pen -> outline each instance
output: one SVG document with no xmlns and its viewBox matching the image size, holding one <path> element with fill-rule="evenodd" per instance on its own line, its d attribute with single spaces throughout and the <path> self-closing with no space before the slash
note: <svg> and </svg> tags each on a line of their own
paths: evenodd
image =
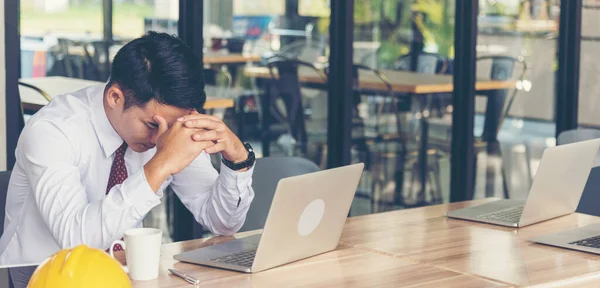
<svg viewBox="0 0 600 288">
<path fill-rule="evenodd" d="M 198 285 L 200 282 L 199 280 L 193 277 L 186 274 L 175 269 L 168 269 L 171 273 L 183 279 L 189 283 L 194 285 Z"/>
</svg>

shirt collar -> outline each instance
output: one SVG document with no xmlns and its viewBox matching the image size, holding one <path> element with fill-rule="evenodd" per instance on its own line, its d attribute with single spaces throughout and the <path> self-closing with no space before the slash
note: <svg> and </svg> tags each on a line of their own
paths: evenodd
<svg viewBox="0 0 600 288">
<path fill-rule="evenodd" d="M 103 85 L 99 85 L 88 90 L 92 111 L 92 117 L 94 124 L 94 128 L 96 133 L 105 157 L 109 157 L 123 144 L 123 140 L 108 120 L 104 107 L 104 92 L 107 84 Z"/>
</svg>

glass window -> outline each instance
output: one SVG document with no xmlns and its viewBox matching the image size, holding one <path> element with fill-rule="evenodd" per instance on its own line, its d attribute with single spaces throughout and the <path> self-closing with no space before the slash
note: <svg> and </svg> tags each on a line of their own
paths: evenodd
<svg viewBox="0 0 600 288">
<path fill-rule="evenodd" d="M 354 70 L 356 91 L 354 97 L 355 103 L 353 114 L 353 162 L 365 162 L 366 166 L 351 212 L 354 215 L 435 204 L 449 201 L 449 177 L 450 139 L 452 124 L 451 88 L 430 93 L 432 87 L 422 83 L 439 82 L 452 83 L 452 63 L 454 55 L 454 24 L 455 2 L 446 0 L 420 1 L 356 0 L 354 14 Z"/>
<path fill-rule="evenodd" d="M 171 34 L 177 34 L 178 30 L 177 25 L 179 14 L 179 0 L 154 0 L 126 1 L 122 0 L 113 2 L 113 34 L 115 39 L 133 39 L 142 36 L 145 32 L 150 30 L 160 32 L 165 32 Z"/>
<path fill-rule="evenodd" d="M 85 55 L 82 43 L 102 40 L 103 31 L 102 16 L 102 1 L 37 0 L 24 0 L 20 2 L 21 64 L 21 77 L 28 78 L 34 77 L 59 76 L 82 78 L 85 73 L 81 64 Z"/>
<path fill-rule="evenodd" d="M 597 78 L 600 73 L 600 59 L 597 52 L 600 47 L 600 1 L 594 0 L 584 0 L 583 5 L 581 25 L 581 41 L 579 97 L 579 125 L 583 127 L 592 128 L 600 128 L 600 103 L 597 95 L 600 94 L 600 83 L 598 83 Z"/>
<path fill-rule="evenodd" d="M 104 38 L 103 7 L 103 1 L 95 0 L 22 0 L 21 8 L 21 77 L 26 78 L 53 76 L 59 76 L 99 81 L 105 81 L 108 76 L 108 66 L 106 62 L 111 60 L 122 45 L 132 39 L 139 37 L 149 30 L 165 32 L 172 34 L 177 34 L 177 24 L 179 11 L 178 0 L 141 0 L 135 1 L 127 0 L 113 1 L 113 22 L 112 26 L 113 38 L 110 42 L 109 56 L 105 55 L 107 42 Z"/>
<path fill-rule="evenodd" d="M 522 200 L 526 197 L 543 151 L 547 147 L 555 145 L 554 103 L 555 95 L 555 75 L 557 67 L 557 48 L 560 4 L 559 0 L 506 0 L 502 1 L 480 0 L 480 11 L 478 21 L 477 56 L 477 78 L 482 79 L 492 79 L 515 81 L 515 89 L 505 89 L 476 94 L 475 136 L 490 149 L 482 149 L 478 155 L 476 185 L 476 197 L 506 196 Z"/>
</svg>

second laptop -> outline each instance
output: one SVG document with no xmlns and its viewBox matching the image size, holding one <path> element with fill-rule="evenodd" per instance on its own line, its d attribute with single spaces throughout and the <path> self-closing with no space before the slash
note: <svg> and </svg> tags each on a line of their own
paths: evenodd
<svg viewBox="0 0 600 288">
<path fill-rule="evenodd" d="M 600 146 L 600 138 L 587 141 L 547 148 L 544 152 L 526 201 L 513 200 L 509 199 L 495 201 L 487 204 L 447 212 L 447 217 L 487 223 L 511 227 L 521 227 L 569 214 L 576 210 Z"/>
</svg>

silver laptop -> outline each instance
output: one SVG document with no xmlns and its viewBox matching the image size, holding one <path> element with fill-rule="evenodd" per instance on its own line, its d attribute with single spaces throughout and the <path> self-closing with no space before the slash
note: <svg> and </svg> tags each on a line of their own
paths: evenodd
<svg viewBox="0 0 600 288">
<path fill-rule="evenodd" d="M 600 224 L 591 224 L 583 227 L 561 232 L 541 236 L 531 239 L 531 241 L 543 244 L 592 253 L 596 254 L 600 254 Z"/>
<path fill-rule="evenodd" d="M 486 204 L 452 211 L 447 213 L 447 217 L 513 227 L 522 227 L 561 216 L 574 212 L 577 207 L 600 146 L 600 138 L 576 143 L 549 148 L 544 151 L 540 164 L 526 201 L 512 200 L 501 200 Z"/>
<path fill-rule="evenodd" d="M 279 181 L 262 234 L 242 238 L 220 244 L 182 253 L 174 256 L 175 260 L 250 273 L 254 273 L 332 250 L 337 247 L 364 165 L 361 163 L 283 179 Z"/>
</svg>

